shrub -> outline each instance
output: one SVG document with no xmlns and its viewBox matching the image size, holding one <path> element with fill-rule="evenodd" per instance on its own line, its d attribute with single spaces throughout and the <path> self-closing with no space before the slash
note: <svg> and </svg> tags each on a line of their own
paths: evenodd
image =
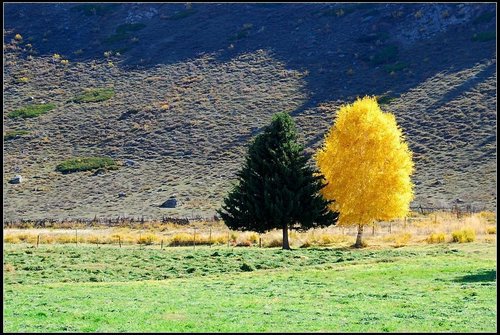
<svg viewBox="0 0 500 335">
<path fill-rule="evenodd" d="M 475 240 L 476 236 L 475 231 L 471 229 L 464 229 L 462 230 L 453 231 L 452 234 L 452 238 L 453 242 L 463 243 L 472 242 Z"/>
<path fill-rule="evenodd" d="M 395 45 L 390 45 L 383 48 L 377 53 L 373 56 L 372 63 L 375 65 L 377 65 L 391 62 L 395 62 L 397 59 L 398 51 L 398 47 Z"/>
<path fill-rule="evenodd" d="M 62 244 L 75 243 L 76 241 L 76 236 L 73 234 L 60 234 L 62 235 L 58 235 L 55 237 L 55 241 Z"/>
<path fill-rule="evenodd" d="M 342 235 L 326 234 L 321 234 L 319 238 L 319 244 L 322 245 L 330 245 L 330 244 L 346 242 L 350 240 L 349 236 Z M 308 241 L 309 243 L 313 242 L 314 243 L 313 241 Z"/>
<path fill-rule="evenodd" d="M 495 40 L 496 38 L 496 31 L 488 31 L 479 33 L 473 35 L 472 40 L 472 41 L 487 42 L 485 41 Z"/>
<path fill-rule="evenodd" d="M 299 247 L 302 248 L 307 248 L 311 246 L 311 243 L 307 240 Z"/>
<path fill-rule="evenodd" d="M 245 240 L 237 242 L 236 246 L 247 247 L 248 247 L 252 246 L 252 242 L 248 240 Z"/>
<path fill-rule="evenodd" d="M 25 233 L 20 233 L 16 235 L 21 242 L 32 243 L 36 243 L 37 236 L 33 234 Z"/>
<path fill-rule="evenodd" d="M 361 36 L 356 41 L 360 43 L 372 43 L 378 41 L 384 41 L 388 39 L 390 37 L 388 33 L 386 32 L 383 32 L 379 33 L 373 33 Z"/>
<path fill-rule="evenodd" d="M 496 227 L 488 227 L 486 231 L 488 235 L 489 234 L 496 234 Z"/>
<path fill-rule="evenodd" d="M 495 212 L 487 211 L 481 211 L 483 212 L 479 212 L 478 215 L 480 218 L 484 218 L 489 223 L 495 223 L 496 221 L 496 214 Z"/>
<path fill-rule="evenodd" d="M 213 234 L 211 243 L 214 244 L 226 244 L 227 242 L 227 238 L 225 234 L 221 234 L 214 236 Z"/>
<path fill-rule="evenodd" d="M 6 141 L 21 137 L 24 135 L 30 134 L 29 133 L 29 131 L 23 130 L 11 130 L 13 131 L 8 131 L 4 132 L 4 140 Z"/>
<path fill-rule="evenodd" d="M 11 118 L 33 118 L 46 113 L 56 107 L 54 104 L 48 103 L 50 104 L 37 104 L 29 105 L 23 108 L 15 110 L 7 115 Z"/>
<path fill-rule="evenodd" d="M 242 28 L 234 35 L 230 38 L 230 41 L 233 41 L 241 39 L 247 37 L 249 34 L 249 32 L 253 26 L 252 24 L 244 24 Z"/>
<path fill-rule="evenodd" d="M 20 242 L 19 238 L 15 235 L 5 235 L 3 241 L 4 239 L 4 243 L 18 243 Z"/>
<path fill-rule="evenodd" d="M 185 233 L 180 233 L 176 234 L 171 237 L 169 245 L 174 246 L 181 246 L 192 245 L 193 243 L 193 235 Z"/>
<path fill-rule="evenodd" d="M 250 242 L 255 243 L 257 243 L 259 239 L 259 235 L 255 233 L 251 233 L 248 238 Z"/>
<path fill-rule="evenodd" d="M 40 236 L 40 243 L 49 244 L 54 244 L 56 241 L 55 237 L 51 235 L 45 235 L 45 234 Z"/>
<path fill-rule="evenodd" d="M 87 243 L 96 244 L 116 244 L 118 241 L 114 239 L 109 236 L 97 235 L 89 235 L 86 237 L 86 241 Z M 79 240 L 80 242 L 80 237 Z"/>
<path fill-rule="evenodd" d="M 397 248 L 398 247 L 402 247 L 407 245 L 413 235 L 410 233 L 397 233 L 399 234 L 394 234 L 386 236 L 384 240 L 388 242 L 393 242 L 393 246 Z"/>
<path fill-rule="evenodd" d="M 270 240 L 269 241 L 264 243 L 264 246 L 267 247 L 282 247 L 283 243 L 283 242 L 282 238 L 274 238 Z"/>
<path fill-rule="evenodd" d="M 61 163 L 56 166 L 56 171 L 62 172 L 64 174 L 72 173 L 75 172 L 92 170 L 100 168 L 117 168 L 116 162 L 112 159 L 107 157 L 84 157 L 78 158 L 69 159 Z"/>
<path fill-rule="evenodd" d="M 247 272 L 253 271 L 253 267 L 252 266 L 247 264 L 248 263 L 243 263 L 240 267 L 241 270 Z"/>
<path fill-rule="evenodd" d="M 396 62 L 396 63 L 384 66 L 387 73 L 397 72 L 402 70 L 408 67 L 409 66 L 405 63 L 401 62 Z"/>
<path fill-rule="evenodd" d="M 380 105 L 385 104 L 391 103 L 393 101 L 397 99 L 395 97 L 391 97 L 386 95 L 383 96 L 379 97 L 377 97 L 377 101 Z"/>
<path fill-rule="evenodd" d="M 406 246 L 410 240 L 412 236 L 412 234 L 410 233 L 404 233 L 397 235 L 394 245 L 395 247 L 399 247 Z"/>
<path fill-rule="evenodd" d="M 77 96 L 70 101 L 74 102 L 79 103 L 96 102 L 99 102 L 107 100 L 113 97 L 115 93 L 113 89 L 111 88 L 98 88 L 94 89 L 88 89 L 84 90 L 84 92 L 78 96 Z"/>
<path fill-rule="evenodd" d="M 426 242 L 431 244 L 434 243 L 441 243 L 445 242 L 445 234 L 443 233 L 432 233 L 426 238 Z"/>
<path fill-rule="evenodd" d="M 153 234 L 146 234 L 144 235 L 140 235 L 137 241 L 138 244 L 151 245 L 156 241 L 158 240 L 157 236 Z"/>
<path fill-rule="evenodd" d="M 130 23 L 128 24 L 124 24 L 120 25 L 116 28 L 116 32 L 117 34 L 121 34 L 130 32 L 134 31 L 138 31 L 146 27 L 146 25 L 142 23 Z"/>
</svg>

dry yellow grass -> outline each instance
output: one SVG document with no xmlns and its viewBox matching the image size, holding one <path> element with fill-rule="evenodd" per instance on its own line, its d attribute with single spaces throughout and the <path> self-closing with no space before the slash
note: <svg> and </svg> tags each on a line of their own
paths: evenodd
<svg viewBox="0 0 500 335">
<path fill-rule="evenodd" d="M 443 233 L 437 232 L 439 233 L 431 233 L 427 239 L 426 238 L 427 243 L 444 243 L 446 238 L 446 235 Z"/>
<path fill-rule="evenodd" d="M 264 234 L 258 234 L 254 232 L 248 232 L 230 231 L 222 222 L 207 222 L 199 221 L 184 225 L 178 225 L 170 223 L 153 222 L 140 225 L 129 225 L 122 227 L 94 227 L 82 229 L 4 229 L 4 243 L 25 243 L 36 244 L 39 235 L 39 244 L 60 244 L 75 243 L 78 236 L 78 243 L 101 244 L 132 244 L 181 246 L 204 245 L 218 245 L 250 246 L 277 247 L 281 246 L 282 240 L 282 230 L 273 230 Z M 364 240 L 368 246 L 377 247 L 398 247 L 415 244 L 426 243 L 444 243 L 452 241 L 452 233 L 456 232 L 455 240 L 460 241 L 459 234 L 465 235 L 462 242 L 472 238 L 481 241 L 490 242 L 496 240 L 496 227 L 491 220 L 496 217 L 494 213 L 484 212 L 462 216 L 457 218 L 456 214 L 439 212 L 423 215 L 414 214 L 405 221 L 401 220 L 393 222 L 381 222 L 370 228 L 365 229 Z M 305 232 L 289 231 L 289 239 L 292 247 L 326 246 L 347 247 L 354 243 L 357 231 L 355 227 L 332 227 L 313 229 Z M 468 233 L 458 233 L 464 231 Z"/>
<path fill-rule="evenodd" d="M 400 232 L 402 233 L 391 234 L 383 238 L 384 242 L 388 242 L 394 247 L 400 247 L 408 245 L 409 242 L 412 236 L 412 234 L 408 232 Z"/>
</svg>

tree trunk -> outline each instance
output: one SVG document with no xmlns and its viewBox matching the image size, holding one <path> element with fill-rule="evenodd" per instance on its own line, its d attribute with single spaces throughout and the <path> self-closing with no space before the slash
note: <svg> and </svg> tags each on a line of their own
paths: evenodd
<svg viewBox="0 0 500 335">
<path fill-rule="evenodd" d="M 289 242 L 288 237 L 288 231 L 287 224 L 284 224 L 283 229 L 283 249 L 286 250 L 290 250 Z"/>
<path fill-rule="evenodd" d="M 358 225 L 358 231 L 355 245 L 353 246 L 356 248 L 361 248 L 362 246 L 362 241 L 363 225 L 359 224 L 361 225 Z"/>
</svg>

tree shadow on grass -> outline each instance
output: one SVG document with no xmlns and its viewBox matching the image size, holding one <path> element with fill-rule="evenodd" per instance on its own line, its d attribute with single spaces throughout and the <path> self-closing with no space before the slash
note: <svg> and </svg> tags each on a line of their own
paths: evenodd
<svg viewBox="0 0 500 335">
<path fill-rule="evenodd" d="M 453 281 L 463 283 L 486 282 L 491 281 L 496 281 L 496 271 L 494 270 L 483 270 L 477 273 L 460 277 L 458 277 Z"/>
</svg>

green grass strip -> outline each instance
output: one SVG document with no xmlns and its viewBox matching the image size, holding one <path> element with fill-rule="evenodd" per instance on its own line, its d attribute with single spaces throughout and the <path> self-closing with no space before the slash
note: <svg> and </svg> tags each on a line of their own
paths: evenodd
<svg viewBox="0 0 500 335">
<path fill-rule="evenodd" d="M 37 117 L 48 112 L 56 107 L 55 104 L 49 103 L 47 104 L 37 104 L 29 105 L 20 109 L 15 110 L 7 115 L 11 118 L 32 118 Z"/>
</svg>

